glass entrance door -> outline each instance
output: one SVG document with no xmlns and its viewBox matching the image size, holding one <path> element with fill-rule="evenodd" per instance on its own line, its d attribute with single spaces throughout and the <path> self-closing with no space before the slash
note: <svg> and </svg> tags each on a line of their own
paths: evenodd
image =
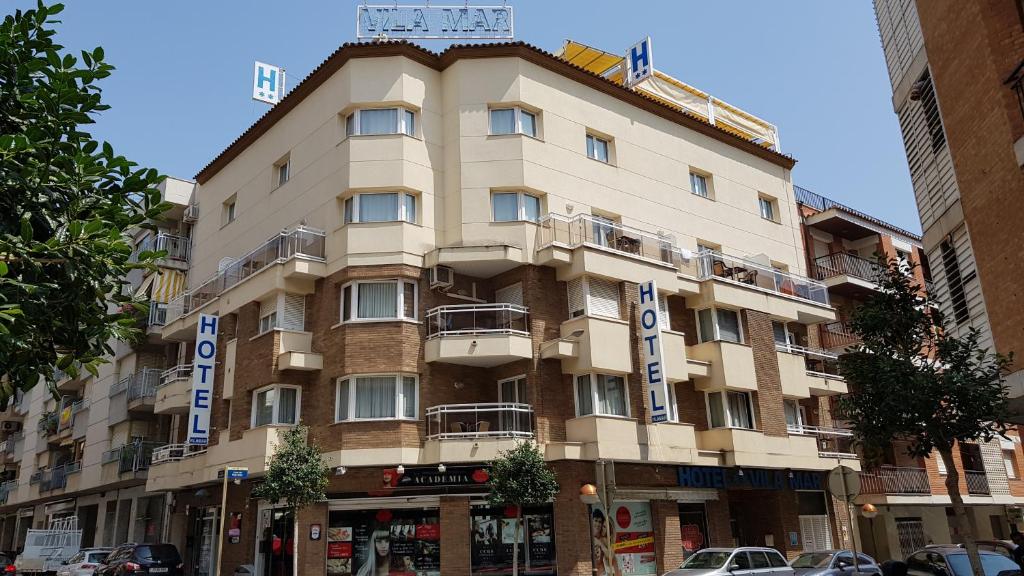
<svg viewBox="0 0 1024 576">
<path fill-rule="evenodd" d="M 293 517 L 289 511 L 282 509 L 261 510 L 260 521 L 260 528 L 261 532 L 259 536 L 257 566 L 257 576 L 293 576 L 294 528 Z"/>
<path fill-rule="evenodd" d="M 213 564 L 219 539 L 216 537 L 219 526 L 218 513 L 219 509 L 214 507 L 196 509 L 191 521 L 192 527 L 191 533 L 195 535 L 195 540 L 189 555 L 190 561 L 191 576 L 209 576 L 215 572 Z"/>
<path fill-rule="evenodd" d="M 515 403 L 528 404 L 525 375 L 498 382 L 499 392 L 499 402 L 504 403 Z M 500 430 L 510 432 L 525 432 L 530 430 L 529 413 L 515 410 L 501 410 L 500 415 Z"/>
</svg>

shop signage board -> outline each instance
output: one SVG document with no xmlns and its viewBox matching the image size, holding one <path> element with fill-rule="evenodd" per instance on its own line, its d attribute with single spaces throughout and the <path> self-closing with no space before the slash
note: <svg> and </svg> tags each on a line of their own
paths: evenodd
<svg viewBox="0 0 1024 576">
<path fill-rule="evenodd" d="M 356 35 L 358 39 L 387 38 L 426 39 L 514 39 L 513 7 L 507 5 L 495 6 L 471 6 L 467 4 L 454 6 L 436 5 L 358 5 L 357 10 L 357 26 Z"/>
<path fill-rule="evenodd" d="M 218 315 L 200 314 L 197 327 L 192 379 L 192 385 L 187 437 L 187 443 L 191 445 L 207 445 L 209 441 L 209 428 L 215 363 L 217 348 Z"/>
<path fill-rule="evenodd" d="M 438 471 L 437 467 L 415 467 L 405 468 L 401 475 L 395 468 L 383 470 L 383 485 L 388 488 L 430 488 L 454 486 L 476 486 L 486 484 L 490 476 L 487 467 L 459 466 L 448 466 L 443 473 Z"/>
<path fill-rule="evenodd" d="M 256 61 L 254 65 L 253 88 L 252 99 L 270 104 L 275 104 L 280 101 L 285 89 L 285 72 L 284 68 Z"/>
<path fill-rule="evenodd" d="M 626 72 L 626 84 L 631 87 L 636 85 L 654 74 L 652 49 L 650 36 L 630 48 L 627 52 L 625 60 L 627 69 Z"/>
<path fill-rule="evenodd" d="M 701 466 L 680 466 L 677 473 L 679 486 L 693 488 L 723 489 L 818 490 L 824 490 L 823 476 L 821 472 L 779 469 L 735 468 Z"/>
<path fill-rule="evenodd" d="M 652 576 L 657 574 L 655 538 L 650 502 L 614 502 L 607 514 L 601 505 L 594 506 L 591 514 L 592 562 L 600 573 L 627 576 Z"/>
<path fill-rule="evenodd" d="M 667 383 L 664 377 L 662 360 L 663 356 L 661 333 L 661 327 L 659 321 L 658 298 L 657 288 L 654 279 L 638 284 L 640 303 L 639 307 L 641 336 L 644 359 L 643 375 L 647 383 L 650 400 L 650 419 L 652 423 L 668 422 L 668 408 L 669 401 Z"/>
</svg>

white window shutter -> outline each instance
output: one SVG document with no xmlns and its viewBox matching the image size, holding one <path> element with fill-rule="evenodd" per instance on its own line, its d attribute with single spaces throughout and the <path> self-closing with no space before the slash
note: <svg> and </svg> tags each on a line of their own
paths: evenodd
<svg viewBox="0 0 1024 576">
<path fill-rule="evenodd" d="M 657 299 L 658 307 L 658 313 L 659 325 L 662 330 L 670 330 L 670 318 L 666 294 L 659 294 Z"/>
<path fill-rule="evenodd" d="M 505 303 L 523 306 L 523 292 L 522 283 L 517 283 L 510 286 L 496 290 L 495 297 L 495 301 L 499 303 Z"/>
<path fill-rule="evenodd" d="M 280 323 L 282 328 L 289 330 L 303 331 L 305 327 L 305 312 L 304 308 L 305 302 L 305 296 L 300 294 L 285 293 L 284 299 L 283 321 Z"/>
<path fill-rule="evenodd" d="M 578 316 L 584 314 L 584 299 L 583 282 L 582 278 L 577 278 L 567 282 L 568 302 L 569 312 L 572 317 Z"/>
<path fill-rule="evenodd" d="M 260 304 L 260 318 L 264 317 L 272 313 L 276 310 L 277 306 L 277 299 L 278 298 L 274 297 L 263 301 Z"/>
<path fill-rule="evenodd" d="M 935 458 L 938 469 L 939 475 L 947 475 L 947 470 L 945 464 L 941 456 L 937 453 L 935 453 Z"/>
<path fill-rule="evenodd" d="M 620 318 L 619 305 L 619 294 L 618 285 L 611 281 L 599 278 L 591 277 L 588 278 L 589 290 L 589 314 L 615 318 Z"/>
<path fill-rule="evenodd" d="M 810 551 L 827 550 L 832 549 L 831 533 L 827 515 L 801 515 L 799 518 L 802 546 L 804 551 Z"/>
</svg>

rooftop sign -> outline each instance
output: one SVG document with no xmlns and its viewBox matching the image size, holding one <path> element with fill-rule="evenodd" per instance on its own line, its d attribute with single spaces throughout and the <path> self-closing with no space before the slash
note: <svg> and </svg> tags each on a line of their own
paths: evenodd
<svg viewBox="0 0 1024 576">
<path fill-rule="evenodd" d="M 513 10 L 511 6 L 480 6 L 378 5 L 359 5 L 357 9 L 357 28 L 356 35 L 358 39 L 387 38 L 421 39 L 514 39 Z"/>
</svg>

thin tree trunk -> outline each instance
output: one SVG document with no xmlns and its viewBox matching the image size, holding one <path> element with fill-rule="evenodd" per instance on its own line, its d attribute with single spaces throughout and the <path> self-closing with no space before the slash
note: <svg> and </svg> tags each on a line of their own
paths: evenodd
<svg viewBox="0 0 1024 576">
<path fill-rule="evenodd" d="M 952 457 L 952 448 L 938 450 L 943 461 L 947 472 L 945 483 L 957 523 L 964 541 L 964 546 L 966 550 L 974 576 L 985 576 L 975 538 L 974 523 L 968 515 L 960 492 L 959 483 L 960 474 Z"/>
<path fill-rule="evenodd" d="M 298 537 L 299 533 L 298 528 L 298 508 L 292 508 L 293 520 L 293 543 L 292 541 L 293 571 L 292 576 L 299 576 L 298 565 Z"/>
<path fill-rule="evenodd" d="M 521 521 L 521 507 L 516 506 L 516 520 L 514 532 L 513 555 L 513 567 L 512 576 L 518 576 L 518 552 L 520 539 Z"/>
</svg>

